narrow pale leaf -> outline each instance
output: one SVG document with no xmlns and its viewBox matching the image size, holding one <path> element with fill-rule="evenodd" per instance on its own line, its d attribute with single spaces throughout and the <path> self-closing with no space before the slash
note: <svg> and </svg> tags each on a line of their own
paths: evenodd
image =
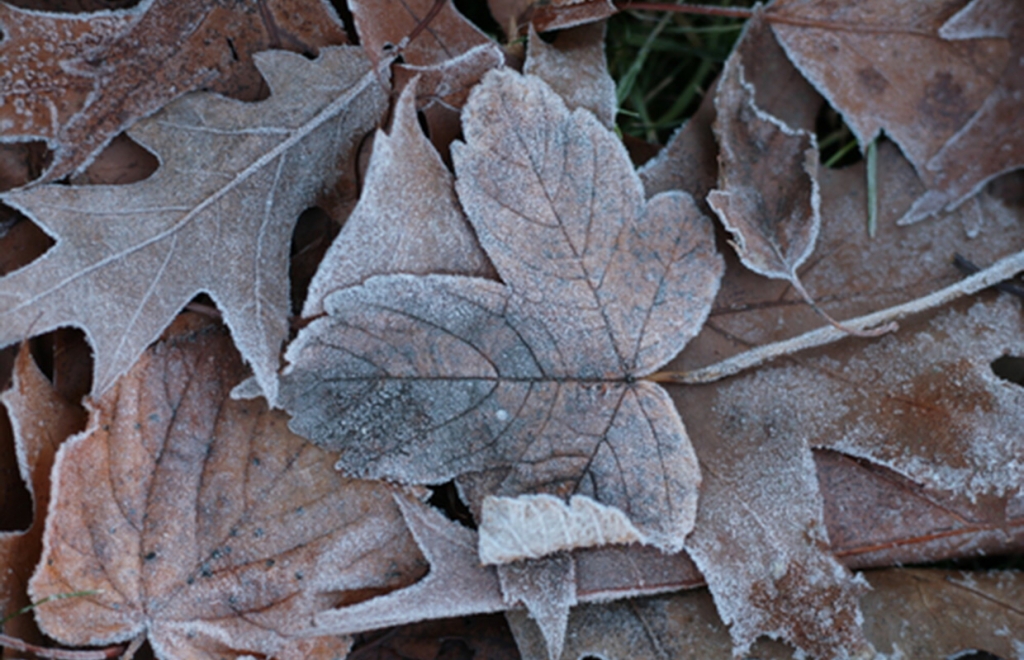
<svg viewBox="0 0 1024 660">
<path fill-rule="evenodd" d="M 562 656 L 570 609 L 577 604 L 575 562 L 571 555 L 564 553 L 539 560 L 529 560 L 501 566 L 498 570 L 503 595 L 508 606 L 520 604 L 526 608 L 526 612 L 519 610 L 510 610 L 505 615 L 511 620 L 527 616 L 535 621 L 545 641 L 549 660 L 557 660 Z"/>
<path fill-rule="evenodd" d="M 359 202 L 321 263 L 310 285 L 302 316 L 311 317 L 324 313 L 323 299 L 333 291 L 360 283 L 372 275 L 399 273 L 425 274 L 440 273 L 483 275 L 490 269 L 455 195 L 453 177 L 419 127 L 414 102 L 416 87 L 415 83 L 407 86 L 397 101 L 391 135 L 378 130 L 373 145 L 373 150 Z"/>
<path fill-rule="evenodd" d="M 340 178 L 335 167 L 340 154 L 356 147 L 358 137 L 376 123 L 385 97 L 364 58 L 353 48 L 325 49 L 317 61 L 286 52 L 265 53 L 256 58 L 271 87 L 272 97 L 259 103 L 242 103 L 211 94 L 199 94 L 181 99 L 131 130 L 131 136 L 157 153 L 163 164 L 151 178 L 126 186 L 42 186 L 6 195 L 3 200 L 22 211 L 58 240 L 42 258 L 0 280 L 0 343 L 5 344 L 63 325 L 81 326 L 95 351 L 94 394 L 106 392 L 196 293 L 207 292 L 214 299 L 269 401 L 275 400 L 280 347 L 288 331 L 288 246 L 295 221 L 324 188 Z"/>
</svg>

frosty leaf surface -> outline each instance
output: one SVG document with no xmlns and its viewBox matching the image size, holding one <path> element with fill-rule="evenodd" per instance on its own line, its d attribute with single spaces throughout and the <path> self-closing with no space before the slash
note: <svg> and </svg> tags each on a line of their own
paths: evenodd
<svg viewBox="0 0 1024 660">
<path fill-rule="evenodd" d="M 949 42 L 940 37 L 939 28 L 964 4 L 955 0 L 928 3 L 871 1 L 852 4 L 836 0 L 790 0 L 772 5 L 772 29 L 796 66 L 843 116 L 863 149 L 883 131 L 898 144 L 924 178 L 928 161 L 962 128 L 993 91 L 1010 54 L 1007 40 L 996 38 L 973 39 L 965 42 Z"/>
<path fill-rule="evenodd" d="M 0 280 L 0 343 L 6 344 L 65 324 L 83 328 L 95 352 L 94 394 L 104 392 L 123 374 L 185 304 L 199 292 L 208 292 L 219 306 L 239 348 L 269 400 L 274 401 L 280 347 L 288 331 L 288 245 L 296 219 L 338 175 L 335 164 L 378 119 L 384 99 L 376 78 L 356 48 L 324 49 L 317 61 L 286 52 L 267 53 L 256 58 L 273 91 L 269 100 L 248 104 L 205 93 L 181 99 L 131 130 L 131 136 L 161 156 L 161 167 L 147 180 L 124 186 L 45 186 L 6 194 L 3 201 L 23 211 L 57 240 L 56 245 L 41 258 Z"/>
<path fill-rule="evenodd" d="M 324 612 L 316 616 L 317 631 L 335 634 L 352 633 L 425 620 L 501 611 L 506 608 L 495 567 L 481 566 L 477 554 L 477 539 L 473 531 L 445 518 L 441 512 L 412 498 L 396 495 L 395 500 L 408 528 L 430 566 L 430 571 L 424 578 L 412 585 L 360 603 Z"/>
<path fill-rule="evenodd" d="M 801 129 L 793 129 L 756 106 L 754 86 L 744 78 L 744 67 L 738 53 L 728 60 L 719 82 L 715 99 L 716 113 L 715 134 L 720 146 L 719 163 L 719 188 L 708 193 L 708 202 L 733 238 L 733 245 L 744 265 L 761 275 L 798 282 L 797 269 L 812 253 L 820 226 L 820 196 L 817 179 L 818 153 L 814 135 Z"/>
<path fill-rule="evenodd" d="M 1021 98 L 1024 93 L 1024 20 L 1013 3 L 988 0 L 974 0 L 940 28 L 940 36 L 957 44 L 970 43 L 973 39 L 1000 38 L 1008 40 L 1012 51 L 999 77 L 996 87 L 969 121 L 929 160 L 925 177 L 930 189 L 904 218 L 904 222 L 912 222 L 933 214 L 944 208 L 955 207 L 996 176 L 1024 165 L 1024 140 L 1015 128 L 1021 109 Z"/>
<path fill-rule="evenodd" d="M 159 658 L 244 656 L 259 653 L 296 657 L 298 638 L 311 636 L 314 615 L 339 603 L 408 584 L 422 574 L 421 558 L 386 485 L 348 480 L 333 470 L 334 457 L 288 432 L 285 417 L 259 402 L 229 400 L 228 391 L 246 372 L 226 332 L 186 316 L 115 387 L 93 404 L 89 428 L 63 446 L 55 467 L 55 488 L 44 540 L 44 555 L 29 586 L 34 600 L 75 591 L 95 591 L 92 595 L 53 601 L 36 611 L 40 625 L 51 636 L 71 645 L 98 645 L 131 639 L 144 632 Z"/>
<path fill-rule="evenodd" d="M 570 109 L 583 108 L 590 110 L 605 127 L 610 129 L 614 127 L 617 104 L 614 82 L 609 74 L 604 47 L 606 29 L 604 21 L 557 32 L 554 43 L 548 44 L 532 29 L 529 34 L 527 57 L 523 69 L 524 74 L 536 76 L 546 82 L 565 102 Z"/>
<path fill-rule="evenodd" d="M 262 11 L 206 0 L 145 0 L 131 9 L 71 15 L 25 10 L 5 4 L 0 8 L 0 21 L 5 37 L 0 46 L 0 67 L 7 73 L 0 87 L 0 126 L 4 141 L 43 139 L 54 149 L 54 157 L 41 180 L 56 180 L 83 167 L 96 152 L 127 126 L 187 92 L 204 89 L 257 99 L 263 82 L 253 62 L 253 53 L 272 48 L 315 53 L 318 47 L 346 43 L 344 30 L 333 9 L 324 1 L 301 3 L 294 0 L 272 0 L 262 5 Z"/>
<path fill-rule="evenodd" d="M 685 547 L 705 577 L 721 617 L 727 623 L 738 654 L 746 651 L 761 634 L 784 640 L 818 658 L 836 658 L 864 653 L 870 648 L 860 628 L 858 598 L 864 587 L 828 552 L 828 539 L 810 446 L 802 432 L 804 419 L 783 407 L 791 398 L 783 388 L 765 388 L 742 381 L 713 390 L 692 387 L 675 398 L 683 413 L 703 430 L 693 438 L 704 478 L 696 526 Z M 765 406 L 763 415 L 748 415 L 748 399 L 752 391 Z M 773 408 L 769 402 L 781 402 Z"/>
<path fill-rule="evenodd" d="M 621 144 L 586 111 L 571 112 L 541 80 L 495 71 L 475 90 L 465 113 L 466 144 L 455 151 L 459 199 L 504 283 L 450 276 L 386 276 L 332 294 L 324 301 L 328 316 L 309 325 L 288 349 L 282 397 L 296 431 L 343 454 L 338 466 L 350 473 L 416 483 L 441 483 L 462 473 L 501 467 L 509 471 L 491 494 L 510 497 L 538 491 L 565 498 L 577 492 L 625 512 L 650 544 L 677 549 L 689 528 L 699 479 L 681 422 L 660 387 L 637 380 L 674 355 L 700 326 L 715 291 L 721 263 L 714 249 L 710 224 L 681 193 L 661 195 L 644 204 L 642 190 Z"/>
<path fill-rule="evenodd" d="M 395 273 L 450 273 L 484 275 L 490 269 L 455 195 L 453 177 L 418 126 L 414 102 L 416 87 L 414 82 L 405 88 L 396 105 L 391 135 L 378 131 L 374 140 L 372 154 L 359 202 L 322 261 L 310 285 L 302 315 L 308 317 L 324 313 L 323 300 L 330 292 L 360 283 L 371 275 Z"/>
</svg>

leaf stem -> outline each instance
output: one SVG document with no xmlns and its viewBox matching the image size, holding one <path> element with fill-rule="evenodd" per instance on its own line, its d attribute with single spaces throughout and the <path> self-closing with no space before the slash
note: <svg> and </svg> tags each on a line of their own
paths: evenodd
<svg viewBox="0 0 1024 660">
<path fill-rule="evenodd" d="M 712 365 L 687 372 L 658 372 L 646 378 L 651 381 L 665 383 L 692 384 L 710 383 L 729 377 L 747 369 L 761 365 L 780 357 L 829 344 L 846 337 L 847 333 L 832 326 L 825 326 L 790 339 L 754 348 Z M 970 295 L 1004 281 L 1024 270 L 1024 250 L 1004 258 L 989 267 L 944 288 L 927 295 L 887 309 L 846 321 L 844 325 L 851 328 L 863 329 L 889 322 L 943 305 L 963 296 Z"/>
</svg>

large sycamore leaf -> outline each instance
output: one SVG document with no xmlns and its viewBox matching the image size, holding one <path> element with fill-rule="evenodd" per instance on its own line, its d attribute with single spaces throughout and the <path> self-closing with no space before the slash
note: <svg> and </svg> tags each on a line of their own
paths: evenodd
<svg viewBox="0 0 1024 660">
<path fill-rule="evenodd" d="M 683 425 L 663 389 L 642 379 L 674 356 L 701 327 L 723 267 L 715 250 L 710 223 L 684 193 L 663 194 L 644 204 L 643 191 L 620 142 L 586 110 L 571 112 L 542 81 L 503 70 L 489 74 L 471 97 L 463 118 L 466 142 L 454 151 L 459 198 L 504 284 L 470 277 L 399 275 L 371 278 L 364 285 L 332 293 L 324 302 L 329 315 L 310 324 L 289 348 L 281 396 L 296 431 L 343 454 L 338 466 L 352 474 L 416 483 L 440 483 L 466 472 L 503 467 L 507 474 L 488 494 L 510 498 L 527 493 L 584 496 L 625 512 L 642 541 L 677 550 L 692 526 L 699 476 Z M 567 547 L 561 532 L 549 540 L 549 552 Z"/>
<path fill-rule="evenodd" d="M 111 390 L 92 405 L 89 429 L 68 441 L 57 454 L 53 499 L 46 525 L 43 557 L 29 587 L 34 600 L 85 590 L 94 594 L 48 602 L 35 612 L 42 628 L 52 637 L 72 645 L 107 644 L 146 635 L 159 658 L 218 658 L 262 654 L 296 658 L 344 656 L 345 639 L 302 640 L 312 631 L 317 612 L 410 583 L 423 574 L 422 559 L 386 485 L 345 479 L 333 469 L 334 457 L 287 431 L 285 415 L 268 410 L 263 401 L 232 401 L 227 394 L 246 372 L 225 331 L 187 315 Z"/>
<path fill-rule="evenodd" d="M 269 400 L 274 401 L 280 347 L 286 335 L 289 309 L 288 246 L 296 218 L 339 176 L 336 163 L 379 118 L 385 95 L 357 48 L 327 48 L 316 61 L 283 51 L 262 54 L 256 58 L 273 91 L 269 100 L 245 104 L 208 93 L 185 97 L 133 128 L 130 135 L 160 156 L 161 166 L 150 179 L 124 186 L 43 186 L 4 195 L 4 201 L 24 212 L 56 239 L 56 245 L 40 259 L 0 280 L 0 345 L 66 324 L 82 327 L 95 351 L 94 394 L 103 393 L 123 374 L 188 301 L 199 292 L 207 292 L 217 302 L 239 348 Z"/>
<path fill-rule="evenodd" d="M 251 55 L 271 47 L 314 53 L 321 46 L 345 43 L 344 28 L 326 1 L 272 0 L 260 3 L 259 11 L 241 4 L 199 0 L 145 0 L 131 9 L 83 14 L 60 14 L 27 10 L 0 3 L 0 26 L 5 37 L 0 44 L 0 125 L 1 141 L 44 139 L 54 151 L 52 161 L 42 176 L 43 180 L 57 180 L 85 165 L 93 154 L 127 126 L 183 94 L 199 89 L 229 93 L 237 97 L 257 98 L 263 85 Z"/>
</svg>

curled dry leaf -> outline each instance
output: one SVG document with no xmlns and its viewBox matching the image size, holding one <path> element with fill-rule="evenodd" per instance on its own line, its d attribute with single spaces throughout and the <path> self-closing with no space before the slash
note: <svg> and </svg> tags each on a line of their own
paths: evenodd
<svg viewBox="0 0 1024 660">
<path fill-rule="evenodd" d="M 32 524 L 26 531 L 0 532 L 0 582 L 0 616 L 6 616 L 28 605 L 27 582 L 42 552 L 43 527 L 49 506 L 51 470 L 58 447 L 68 436 L 81 430 L 86 423 L 85 412 L 59 395 L 36 365 L 25 342 L 19 351 L 14 370 L 12 386 L 0 396 L 11 422 L 19 470 L 32 496 Z M 2 632 L 32 643 L 41 641 L 31 618 L 22 616 L 6 623 Z"/>
<path fill-rule="evenodd" d="M 332 293 L 324 302 L 329 315 L 310 324 L 288 348 L 281 400 L 294 417 L 292 428 L 323 445 L 342 450 L 339 467 L 353 474 L 387 478 L 407 483 L 442 483 L 462 473 L 500 467 L 509 471 L 490 495 L 509 496 L 541 492 L 563 497 L 578 493 L 625 512 L 647 542 L 668 549 L 679 548 L 692 523 L 699 477 L 682 423 L 662 389 L 641 379 L 676 354 L 700 327 L 715 292 L 722 265 L 714 247 L 711 226 L 684 193 L 659 195 L 644 205 L 642 189 L 621 144 L 586 111 L 569 112 L 559 98 L 540 80 L 503 71 L 490 73 L 473 94 L 465 114 L 466 144 L 455 151 L 458 196 L 504 284 L 466 277 L 400 275 L 371 278 L 364 285 Z"/>
<path fill-rule="evenodd" d="M 320 47 L 346 43 L 344 30 L 333 9 L 324 0 L 300 3 L 293 0 L 271 0 L 260 4 L 260 10 L 204 0 L 146 0 L 131 9 L 90 14 L 53 14 L 0 5 L 0 24 L 5 38 L 0 43 L 0 66 L 6 74 L 0 89 L 0 126 L 4 141 L 43 139 L 54 149 L 53 159 L 43 176 L 44 182 L 59 179 L 86 165 L 93 154 L 129 125 L 185 93 L 201 88 L 249 98 L 258 98 L 263 82 L 253 62 L 253 53 L 273 47 L 314 54 Z"/>
<path fill-rule="evenodd" d="M 733 237 L 732 244 L 744 265 L 765 277 L 787 280 L 813 305 L 796 272 L 811 254 L 820 228 L 820 194 L 817 177 L 818 153 L 814 134 L 805 130 L 792 128 L 756 106 L 754 86 L 745 79 L 743 63 L 738 52 L 730 57 L 719 81 L 715 97 L 716 117 L 714 128 L 719 145 L 719 188 L 710 192 L 706 200 Z"/>
<path fill-rule="evenodd" d="M 146 634 L 158 657 L 235 657 L 257 653 L 296 657 L 303 649 L 344 651 L 343 640 L 322 640 L 312 646 L 298 638 L 310 636 L 317 612 L 413 582 L 423 571 L 422 560 L 386 485 L 345 479 L 332 468 L 335 457 L 288 432 L 284 415 L 268 411 L 263 402 L 229 400 L 228 391 L 245 372 L 226 332 L 186 316 L 167 338 L 157 343 L 119 383 L 92 406 L 89 429 L 63 446 L 56 461 L 53 502 L 46 523 L 44 554 L 30 585 L 34 600 L 77 591 L 94 591 L 91 595 L 52 601 L 35 610 L 44 632 L 72 646 L 108 644 Z"/>
<path fill-rule="evenodd" d="M 322 261 L 310 285 L 302 316 L 311 317 L 324 313 L 323 300 L 334 291 L 361 283 L 369 276 L 388 273 L 486 275 L 490 269 L 455 195 L 452 176 L 422 132 L 417 121 L 414 100 L 416 86 L 414 82 L 406 87 L 396 104 L 391 135 L 378 131 L 374 140 L 373 151 L 360 200 Z"/>
<path fill-rule="evenodd" d="M 927 179 L 926 163 L 952 138 L 991 95 L 1010 56 L 1008 41 L 989 37 L 958 42 L 943 40 L 938 31 L 945 21 L 964 4 L 961 0 L 946 0 L 924 3 L 878 0 L 850 3 L 839 0 L 785 0 L 774 4 L 769 12 L 773 30 L 795 65 L 843 116 L 864 150 L 883 129 L 902 149 L 922 177 Z"/>
<path fill-rule="evenodd" d="M 67 324 L 83 328 L 95 352 L 94 394 L 104 393 L 198 292 L 208 292 L 216 302 L 268 400 L 275 400 L 280 348 L 289 328 L 288 246 L 298 214 L 314 203 L 321 190 L 340 178 L 336 164 L 377 121 L 386 99 L 366 61 L 354 47 L 325 48 L 317 61 L 286 52 L 264 53 L 255 58 L 273 90 L 270 99 L 256 103 L 243 103 L 211 94 L 197 94 L 179 100 L 131 130 L 131 137 L 161 155 L 161 167 L 147 180 L 124 186 L 44 186 L 8 194 L 3 198 L 38 223 L 58 241 L 43 257 L 0 280 L 0 345 Z"/>
</svg>

